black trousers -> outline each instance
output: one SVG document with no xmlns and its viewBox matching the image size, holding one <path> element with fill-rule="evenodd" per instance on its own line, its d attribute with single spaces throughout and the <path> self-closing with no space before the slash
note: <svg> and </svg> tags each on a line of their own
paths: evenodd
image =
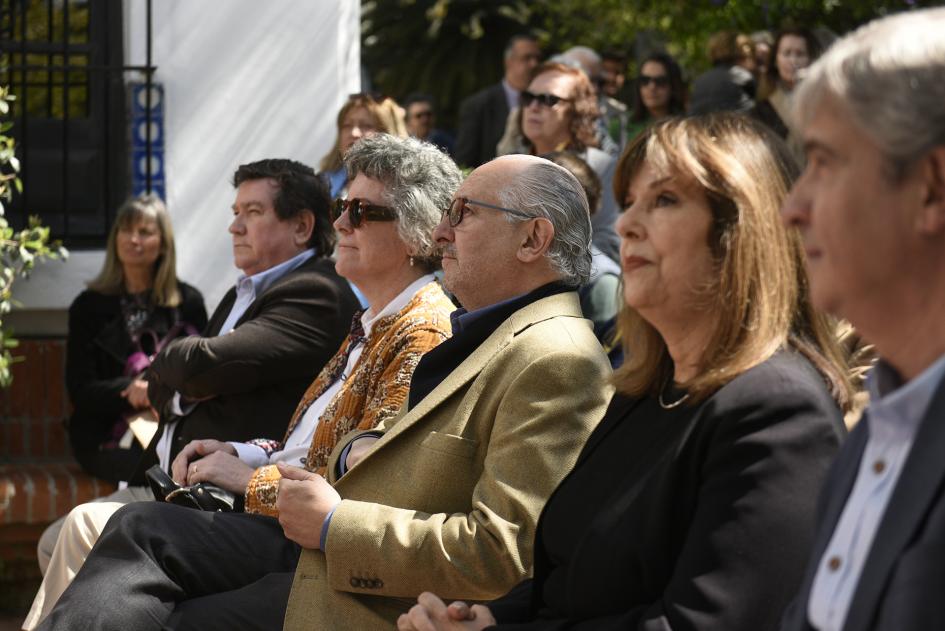
<svg viewBox="0 0 945 631">
<path fill-rule="evenodd" d="M 79 573 L 39 629 L 44 630 L 73 629 L 79 631 L 107 630 L 210 629 L 282 629 L 290 589 L 301 547 L 286 539 L 276 518 L 240 513 L 210 513 L 159 502 L 135 502 L 120 509 L 110 520 Z"/>
</svg>

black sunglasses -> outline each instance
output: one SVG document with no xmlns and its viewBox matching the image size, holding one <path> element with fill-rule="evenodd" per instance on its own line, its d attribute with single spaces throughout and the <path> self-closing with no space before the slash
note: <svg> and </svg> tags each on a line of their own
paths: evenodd
<svg viewBox="0 0 945 631">
<path fill-rule="evenodd" d="M 644 75 L 640 75 L 638 79 L 640 86 L 644 87 L 652 83 L 657 87 L 665 87 L 669 85 L 669 77 L 665 75 L 654 76 Z"/>
<path fill-rule="evenodd" d="M 450 205 L 443 213 L 448 220 L 451 227 L 455 227 L 460 224 L 466 212 L 467 206 L 479 206 L 508 213 L 523 219 L 531 219 L 536 217 L 518 210 L 502 207 L 461 197 L 453 199 Z"/>
<path fill-rule="evenodd" d="M 552 107 L 561 101 L 570 102 L 572 99 L 561 97 L 551 94 L 544 93 L 540 94 L 536 94 L 526 90 L 521 92 L 520 97 L 520 102 L 523 108 L 530 106 L 532 102 L 537 101 L 539 105 L 547 107 Z"/>
<path fill-rule="evenodd" d="M 396 211 L 390 207 L 375 205 L 357 198 L 347 199 L 348 200 L 340 199 L 335 200 L 331 212 L 331 218 L 334 223 L 346 210 L 349 215 L 349 220 L 352 226 L 356 228 L 360 226 L 364 221 L 394 221 L 397 217 Z"/>
</svg>

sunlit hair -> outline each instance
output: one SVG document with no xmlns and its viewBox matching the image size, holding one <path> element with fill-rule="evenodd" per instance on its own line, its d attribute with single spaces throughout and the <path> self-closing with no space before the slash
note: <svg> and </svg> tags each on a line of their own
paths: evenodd
<svg viewBox="0 0 945 631">
<path fill-rule="evenodd" d="M 374 96 L 367 94 L 355 94 L 350 96 L 340 110 L 336 120 L 336 140 L 332 148 L 321 160 L 319 165 L 320 171 L 335 171 L 341 168 L 343 164 L 343 157 L 340 150 L 341 138 L 341 130 L 345 117 L 355 108 L 364 108 L 371 116 L 378 133 L 386 133 L 405 138 L 407 134 L 403 111 L 395 101 L 388 97 Z"/>
<path fill-rule="evenodd" d="M 833 323 L 811 306 L 800 235 L 782 224 L 778 211 L 799 169 L 784 143 L 760 123 L 732 113 L 716 113 L 696 117 L 667 119 L 657 123 L 633 141 L 621 157 L 613 183 L 617 200 L 624 200 L 632 180 L 645 163 L 663 177 L 689 178 L 703 190 L 713 217 L 708 242 L 717 269 L 711 285 L 700 289 L 705 313 L 715 315 L 714 330 L 701 359 L 698 375 L 682 385 L 690 394 L 691 403 L 702 400 L 737 376 L 788 345 L 804 354 L 824 376 L 836 401 L 846 410 L 853 395 L 845 359 L 833 335 Z M 624 343 L 626 362 L 614 375 L 618 389 L 632 395 L 657 394 L 673 377 L 673 364 L 663 338 L 632 308 L 625 305 L 618 317 L 618 328 Z"/>
<path fill-rule="evenodd" d="M 345 164 L 350 181 L 360 174 L 383 183 L 385 203 L 397 211 L 397 227 L 400 238 L 417 252 L 414 261 L 428 271 L 438 269 L 440 261 L 433 236 L 433 231 L 462 181 L 462 173 L 449 156 L 432 144 L 413 138 L 400 138 L 387 134 L 378 134 L 356 143 L 345 157 Z"/>
<path fill-rule="evenodd" d="M 580 183 L 586 195 L 590 214 L 593 216 L 599 208 L 602 194 L 602 184 L 600 178 L 584 160 L 570 152 L 564 151 L 555 151 L 540 156 L 568 170 Z"/>
<path fill-rule="evenodd" d="M 127 199 L 119 209 L 107 240 L 105 261 L 102 269 L 98 276 L 87 284 L 90 289 L 104 294 L 115 295 L 122 293 L 125 289 L 124 269 L 117 252 L 117 236 L 120 230 L 132 228 L 141 221 L 156 221 L 161 239 L 160 253 L 154 265 L 151 294 L 153 303 L 158 306 L 175 307 L 181 303 L 181 297 L 176 275 L 176 262 L 174 236 L 171 221 L 165 205 L 160 198 L 152 194 L 148 194 Z"/>
<path fill-rule="evenodd" d="M 739 46 L 737 40 L 738 34 L 732 31 L 725 30 L 714 33 L 709 38 L 706 45 L 707 54 L 712 65 L 722 64 L 731 65 L 739 58 Z"/>
<path fill-rule="evenodd" d="M 581 70 L 575 67 L 556 62 L 545 62 L 537 67 L 532 75 L 530 83 L 543 74 L 553 72 L 570 76 L 574 78 L 574 90 L 570 97 L 571 114 L 569 122 L 570 132 L 570 140 L 567 149 L 580 151 L 590 146 L 597 147 L 596 122 L 600 115 L 596 93 L 587 75 Z M 525 136 L 524 141 L 532 148 L 532 142 Z"/>
<path fill-rule="evenodd" d="M 533 161 L 505 186 L 496 191 L 500 205 L 515 209 L 533 217 L 543 217 L 553 225 L 554 235 L 546 254 L 549 261 L 563 282 L 576 286 L 587 283 L 591 270 L 591 245 L 592 229 L 586 195 L 579 181 L 565 168 L 544 159 L 533 159 Z M 512 223 L 522 220 L 510 214 L 505 214 L 506 220 Z"/>
<path fill-rule="evenodd" d="M 933 147 L 945 145 L 945 7 L 904 13 L 873 21 L 835 43 L 822 58 L 812 65 L 793 96 L 795 121 L 803 125 L 823 96 L 830 95 L 843 103 L 856 127 L 877 144 L 888 162 L 891 179 L 896 180 Z"/>
</svg>

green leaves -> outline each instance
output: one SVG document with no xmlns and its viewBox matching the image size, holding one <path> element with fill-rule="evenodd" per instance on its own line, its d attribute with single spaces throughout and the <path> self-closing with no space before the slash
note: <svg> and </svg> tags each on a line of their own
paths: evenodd
<svg viewBox="0 0 945 631">
<path fill-rule="evenodd" d="M 36 215 L 30 217 L 26 228 L 16 231 L 5 218 L 3 201 L 10 201 L 14 190 L 22 194 L 22 183 L 17 174 L 21 167 L 15 153 L 15 140 L 5 135 L 12 127 L 11 121 L 1 121 L 0 126 L 0 388 L 7 388 L 13 380 L 11 365 L 23 359 L 13 355 L 11 351 L 19 345 L 9 330 L 3 328 L 2 316 L 11 311 L 15 303 L 12 298 L 12 288 L 16 279 L 28 276 L 38 261 L 50 259 L 66 259 L 69 254 L 59 241 L 50 241 L 50 231 Z M 8 103 L 14 99 L 7 87 L 0 87 L 0 115 L 8 115 L 10 108 Z"/>
<path fill-rule="evenodd" d="M 547 53 L 559 52 L 579 43 L 601 50 L 614 49 L 627 52 L 631 58 L 644 55 L 655 47 L 664 47 L 677 58 L 692 78 L 709 66 L 705 45 L 709 36 L 722 29 L 749 33 L 763 29 L 775 30 L 789 24 L 827 28 L 840 35 L 884 13 L 937 4 L 942 0 L 863 0 L 844 2 L 840 0 L 695 0 L 688 2 L 661 0 L 400 0 L 362 2 L 363 60 L 381 92 L 400 98 L 413 91 L 429 92 L 437 99 L 439 128 L 455 126 L 457 109 L 462 98 L 500 79 L 502 72 L 502 50 L 510 36 L 528 30 L 536 33 Z"/>
</svg>

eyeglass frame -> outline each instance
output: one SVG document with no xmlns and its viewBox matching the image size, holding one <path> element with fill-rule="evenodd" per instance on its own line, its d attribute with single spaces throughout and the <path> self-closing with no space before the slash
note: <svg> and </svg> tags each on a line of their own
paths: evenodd
<svg viewBox="0 0 945 631">
<path fill-rule="evenodd" d="M 522 108 L 528 108 L 532 102 L 536 102 L 541 106 L 551 108 L 561 102 L 571 103 L 575 99 L 562 97 L 549 93 L 533 93 L 528 90 L 523 90 L 520 94 L 519 100 Z"/>
<path fill-rule="evenodd" d="M 520 210 L 512 209 L 474 200 L 464 197 L 458 197 L 453 199 L 448 207 L 444 209 L 442 217 L 446 217 L 451 228 L 455 228 L 461 223 L 465 215 L 467 206 L 479 206 L 495 210 L 502 211 L 525 220 L 529 219 L 540 218 L 535 215 L 529 215 Z M 457 202 L 461 202 L 460 208 L 458 212 L 459 217 L 454 224 L 452 208 Z"/>
<path fill-rule="evenodd" d="M 358 228 L 366 221 L 384 222 L 389 221 L 396 221 L 399 215 L 396 210 L 390 207 L 370 203 L 358 198 L 344 199 L 338 198 L 330 205 L 329 212 L 332 223 L 338 220 L 344 212 L 348 212 L 349 220 L 352 227 Z"/>
</svg>

